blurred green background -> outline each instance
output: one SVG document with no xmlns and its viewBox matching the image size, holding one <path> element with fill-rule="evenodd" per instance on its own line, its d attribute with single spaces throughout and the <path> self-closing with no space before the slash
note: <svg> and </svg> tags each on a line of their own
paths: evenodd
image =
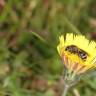
<svg viewBox="0 0 96 96">
<path fill-rule="evenodd" d="M 58 43 L 58 38 L 61 34 L 65 34 L 71 32 L 75 34 L 81 34 L 79 33 L 86 35 L 87 38 L 96 40 L 96 0 L 0 0 L 0 96 L 61 96 L 61 95 L 63 88 L 62 83 L 60 80 L 60 76 L 62 75 L 63 69 L 63 64 L 62 64 L 58 53 L 56 48 Z M 96 96 L 96 72 L 93 73 L 89 76 L 84 77 L 80 82 L 69 90 L 68 95 L 69 96 Z"/>
</svg>

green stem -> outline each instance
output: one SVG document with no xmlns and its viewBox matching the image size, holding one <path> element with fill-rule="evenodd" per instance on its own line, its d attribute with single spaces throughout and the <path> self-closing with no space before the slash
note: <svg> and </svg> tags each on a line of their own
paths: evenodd
<svg viewBox="0 0 96 96">
<path fill-rule="evenodd" d="M 64 20 L 66 23 L 71 29 L 74 33 L 78 34 L 82 33 L 69 21 L 65 16 L 64 19 Z"/>
<path fill-rule="evenodd" d="M 63 94 L 62 92 L 62 96 L 66 96 L 69 88 L 69 86 L 65 84 Z"/>
</svg>

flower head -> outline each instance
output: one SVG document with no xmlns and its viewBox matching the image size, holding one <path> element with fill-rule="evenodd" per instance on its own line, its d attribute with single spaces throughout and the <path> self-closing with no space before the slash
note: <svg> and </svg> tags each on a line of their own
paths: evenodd
<svg viewBox="0 0 96 96">
<path fill-rule="evenodd" d="M 89 41 L 89 40 L 84 37 L 86 36 L 79 35 L 75 35 L 71 33 L 68 33 L 64 39 L 64 37 L 62 34 L 59 38 L 60 42 L 58 46 L 57 45 L 57 49 L 61 57 L 63 62 L 69 73 L 80 74 L 84 73 L 90 69 L 92 69 L 96 67 L 96 43 L 93 41 Z"/>
</svg>

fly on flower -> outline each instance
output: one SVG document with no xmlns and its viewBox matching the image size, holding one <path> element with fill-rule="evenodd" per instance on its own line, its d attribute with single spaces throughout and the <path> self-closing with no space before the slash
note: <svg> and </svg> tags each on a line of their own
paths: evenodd
<svg viewBox="0 0 96 96">
<path fill-rule="evenodd" d="M 60 42 L 58 46 L 57 45 L 57 49 L 62 59 L 64 65 L 70 74 L 71 73 L 77 75 L 87 72 L 87 71 L 96 67 L 95 60 L 96 62 L 96 43 L 93 41 L 89 41 L 89 40 L 84 37 L 86 36 L 80 35 L 75 35 L 71 33 L 68 33 L 65 37 L 65 39 L 63 35 L 62 34 L 59 38 Z"/>
<path fill-rule="evenodd" d="M 86 52 L 74 45 L 69 45 L 71 46 L 67 46 L 65 50 L 71 52 L 69 53 L 77 54 L 82 60 L 86 60 L 88 56 L 87 52 Z"/>
</svg>

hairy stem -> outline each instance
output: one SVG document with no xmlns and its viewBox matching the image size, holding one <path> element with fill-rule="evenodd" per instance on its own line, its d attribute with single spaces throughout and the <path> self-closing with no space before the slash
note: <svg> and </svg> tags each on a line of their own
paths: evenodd
<svg viewBox="0 0 96 96">
<path fill-rule="evenodd" d="M 66 96 L 69 88 L 69 86 L 65 84 L 63 94 L 62 92 L 62 96 Z"/>
</svg>

